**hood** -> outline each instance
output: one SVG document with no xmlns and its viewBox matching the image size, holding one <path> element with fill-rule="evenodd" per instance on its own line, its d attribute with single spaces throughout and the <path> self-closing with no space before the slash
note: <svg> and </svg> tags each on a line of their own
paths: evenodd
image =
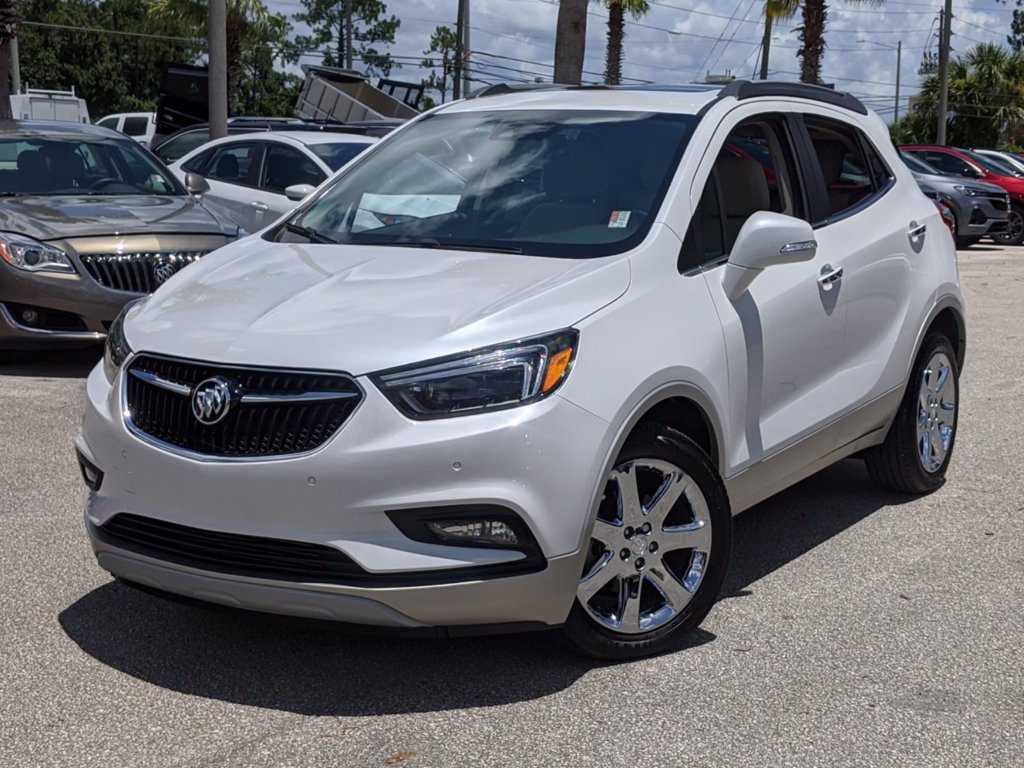
<svg viewBox="0 0 1024 768">
<path fill-rule="evenodd" d="M 126 338 L 134 350 L 226 363 L 339 370 L 359 375 L 567 328 L 622 295 L 630 283 L 630 268 L 625 256 L 583 260 L 398 247 L 273 243 L 252 236 L 218 250 L 168 281 L 125 325 Z"/>
<path fill-rule="evenodd" d="M 934 189 L 944 191 L 958 185 L 976 187 L 984 190 L 991 195 L 1003 195 L 1006 191 L 1000 186 L 987 182 L 971 178 L 912 172 L 916 180 L 920 183 L 926 184 Z"/>
<path fill-rule="evenodd" d="M 190 197 L 151 195 L 114 195 L 110 196 L 37 196 L 0 198 L 0 231 L 17 232 L 40 240 L 67 239 L 78 237 L 117 234 L 223 234 L 233 236 L 237 228 L 228 228 Z"/>
</svg>

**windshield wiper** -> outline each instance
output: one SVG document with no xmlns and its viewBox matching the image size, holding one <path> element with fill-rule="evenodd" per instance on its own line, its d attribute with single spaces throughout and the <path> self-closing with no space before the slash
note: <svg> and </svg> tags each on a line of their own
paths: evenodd
<svg viewBox="0 0 1024 768">
<path fill-rule="evenodd" d="M 287 231 L 305 238 L 311 243 L 332 244 L 337 244 L 337 241 L 327 236 L 318 233 L 315 229 L 290 222 L 285 222 L 284 226 Z"/>
<path fill-rule="evenodd" d="M 476 251 L 493 253 L 522 254 L 522 249 L 514 246 L 504 246 L 466 242 L 442 240 L 431 238 L 422 238 L 418 239 L 400 239 L 375 242 L 373 244 L 403 247 L 415 247 L 432 249 Z"/>
</svg>

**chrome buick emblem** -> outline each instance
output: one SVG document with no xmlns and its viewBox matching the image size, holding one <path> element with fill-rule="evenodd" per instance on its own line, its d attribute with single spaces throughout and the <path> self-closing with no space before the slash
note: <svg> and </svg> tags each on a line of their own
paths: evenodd
<svg viewBox="0 0 1024 768">
<path fill-rule="evenodd" d="M 170 261 L 166 260 L 159 260 L 154 264 L 153 269 L 154 280 L 157 285 L 161 285 L 173 276 L 178 270 L 177 265 Z"/>
<path fill-rule="evenodd" d="M 228 413 L 234 404 L 235 400 L 232 384 L 223 378 L 219 377 L 213 377 L 205 380 L 195 387 L 192 394 L 192 410 L 195 417 L 199 422 L 205 425 L 213 425 L 222 420 Z"/>
</svg>

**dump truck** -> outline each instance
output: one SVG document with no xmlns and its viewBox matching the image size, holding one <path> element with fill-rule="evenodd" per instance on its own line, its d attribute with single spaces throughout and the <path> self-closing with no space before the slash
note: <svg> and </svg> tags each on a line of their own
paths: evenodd
<svg viewBox="0 0 1024 768">
<path fill-rule="evenodd" d="M 324 66 L 302 65 L 305 81 L 295 109 L 295 116 L 309 120 L 347 123 L 388 119 L 409 119 L 420 114 L 417 105 L 423 93 L 423 85 L 384 79 L 379 80 L 376 86 L 371 84 L 367 76 L 357 71 Z"/>
</svg>

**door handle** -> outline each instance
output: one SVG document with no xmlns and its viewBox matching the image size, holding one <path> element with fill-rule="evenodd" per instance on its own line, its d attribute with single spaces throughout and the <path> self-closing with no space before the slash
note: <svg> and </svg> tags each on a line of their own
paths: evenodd
<svg viewBox="0 0 1024 768">
<path fill-rule="evenodd" d="M 915 221 L 912 221 L 909 226 L 908 234 L 912 241 L 917 239 L 925 235 L 927 227 L 925 223 L 919 224 Z"/>
<path fill-rule="evenodd" d="M 819 287 L 825 291 L 831 291 L 834 285 L 842 280 L 844 268 L 833 269 L 831 265 L 827 264 L 822 267 L 821 273 L 817 280 Z"/>
<path fill-rule="evenodd" d="M 260 212 L 265 212 L 268 210 L 268 206 L 264 203 L 257 201 L 253 201 L 249 203 L 251 207 Z"/>
</svg>

